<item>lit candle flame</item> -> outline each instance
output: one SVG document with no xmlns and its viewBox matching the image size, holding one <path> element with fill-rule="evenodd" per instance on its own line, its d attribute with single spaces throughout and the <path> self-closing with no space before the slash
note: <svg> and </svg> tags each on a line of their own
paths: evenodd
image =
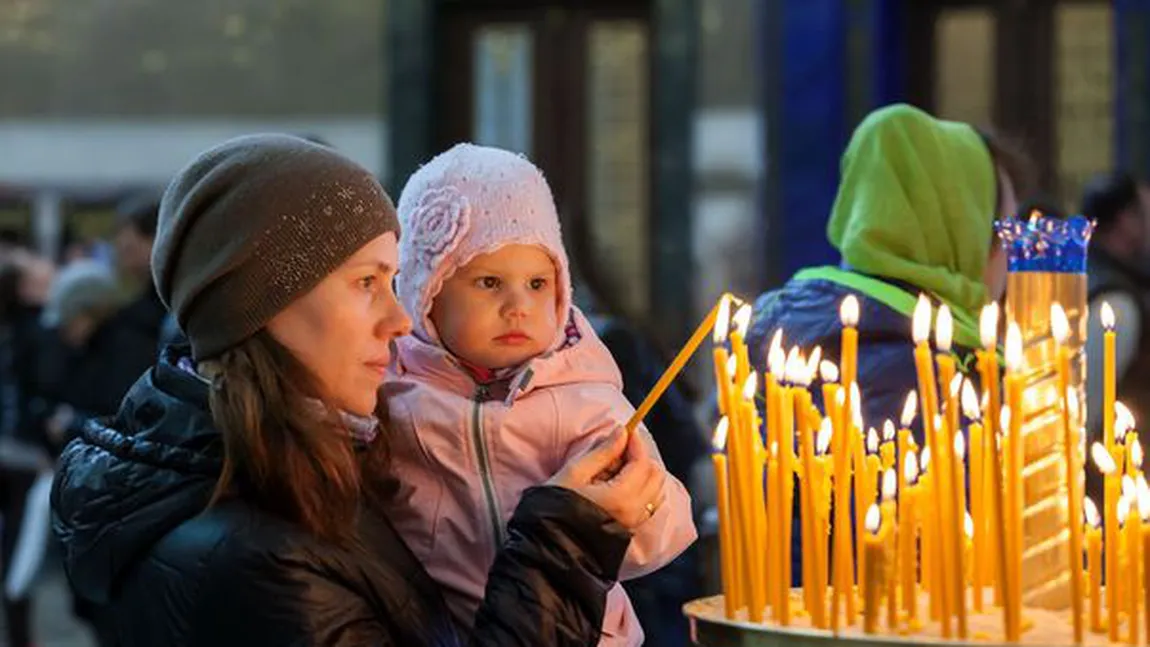
<svg viewBox="0 0 1150 647">
<path fill-rule="evenodd" d="M 875 428 L 872 427 L 868 429 L 866 437 L 866 451 L 871 454 L 877 453 L 879 449 L 879 436 Z"/>
<path fill-rule="evenodd" d="M 845 297 L 840 306 L 840 318 L 841 322 L 844 327 L 856 327 L 859 319 L 859 303 L 857 298 L 852 294 Z"/>
<path fill-rule="evenodd" d="M 866 514 L 864 524 L 866 531 L 873 534 L 877 534 L 881 523 L 881 512 L 879 506 L 876 504 L 871 504 Z"/>
<path fill-rule="evenodd" d="M 1140 468 L 1144 458 L 1143 448 L 1139 439 L 1135 436 L 1131 449 L 1131 461 L 1135 467 Z"/>
<path fill-rule="evenodd" d="M 753 312 L 753 307 L 749 304 L 743 304 L 736 312 L 732 319 L 732 323 L 734 324 L 736 331 L 741 337 L 745 337 L 750 324 Z"/>
<path fill-rule="evenodd" d="M 924 448 L 921 453 L 920 463 L 922 471 L 926 471 L 929 467 L 931 460 L 931 451 L 929 446 Z"/>
<path fill-rule="evenodd" d="M 968 539 L 972 539 L 974 536 L 974 525 L 973 520 L 971 514 L 967 511 L 964 518 L 964 529 L 965 535 Z"/>
<path fill-rule="evenodd" d="M 965 438 L 961 432 L 955 434 L 953 445 L 955 454 L 959 461 L 961 461 L 965 458 L 966 446 Z"/>
<path fill-rule="evenodd" d="M 860 431 L 863 427 L 861 411 L 861 395 L 856 382 L 851 382 L 849 393 L 852 416 L 852 422 Z"/>
<path fill-rule="evenodd" d="M 1022 338 L 1020 328 L 1016 322 L 1010 322 L 1007 329 L 1005 345 L 1005 360 L 1007 368 L 1010 372 L 1016 372 L 1022 369 L 1023 349 Z"/>
<path fill-rule="evenodd" d="M 735 355 L 731 355 L 727 360 L 726 369 L 728 375 L 731 380 L 733 380 L 737 373 L 738 360 Z"/>
<path fill-rule="evenodd" d="M 839 371 L 837 365 L 828 360 L 822 360 L 819 365 L 819 373 L 823 382 L 828 383 L 836 383 L 839 379 Z"/>
<path fill-rule="evenodd" d="M 833 435 L 833 425 L 831 419 L 828 417 L 822 419 L 819 432 L 816 439 L 816 450 L 820 455 L 824 455 L 828 453 Z"/>
<path fill-rule="evenodd" d="M 882 439 L 884 443 L 895 441 L 896 431 L 894 424 L 891 420 L 887 419 L 883 424 Z"/>
<path fill-rule="evenodd" d="M 1121 488 L 1122 496 L 1133 499 L 1137 494 L 1137 485 L 1133 477 L 1128 474 L 1122 477 Z"/>
<path fill-rule="evenodd" d="M 949 384 L 949 393 L 952 398 L 958 398 L 961 392 L 961 387 L 965 378 L 961 373 L 956 373 Z"/>
<path fill-rule="evenodd" d="M 1083 509 L 1085 522 L 1093 528 L 1098 528 L 1101 524 L 1101 520 L 1099 512 L 1096 505 L 1092 499 L 1088 497 L 1084 497 L 1083 504 Z"/>
<path fill-rule="evenodd" d="M 917 391 L 911 390 L 907 394 L 902 411 L 900 421 L 903 428 L 909 429 L 917 414 L 918 403 L 917 402 Z"/>
<path fill-rule="evenodd" d="M 1009 406 L 1002 406 L 1000 413 L 1000 433 L 1004 433 L 1010 429 L 1011 417 L 1011 410 Z"/>
<path fill-rule="evenodd" d="M 1077 392 L 1073 387 L 1067 387 L 1066 400 L 1068 414 L 1071 420 L 1080 420 L 1079 413 L 1079 400 Z"/>
<path fill-rule="evenodd" d="M 1100 472 L 1105 475 L 1113 473 L 1117 468 L 1115 461 L 1104 445 L 1096 441 L 1091 448 L 1092 457 Z"/>
<path fill-rule="evenodd" d="M 722 453 L 725 448 L 729 427 L 729 420 L 727 416 L 723 416 L 719 421 L 716 426 L 712 440 L 712 444 L 713 448 L 716 453 Z"/>
<path fill-rule="evenodd" d="M 953 333 L 953 320 L 950 309 L 946 304 L 941 304 L 938 310 L 935 326 L 935 334 L 936 346 L 940 352 L 949 352 L 951 348 Z"/>
<path fill-rule="evenodd" d="M 912 322 L 912 337 L 915 344 L 920 344 L 926 342 L 929 336 L 931 316 L 931 305 L 929 300 L 926 295 L 920 293 L 914 312 Z"/>
<path fill-rule="evenodd" d="M 810 385 L 810 383 L 818 373 L 822 355 L 822 350 L 820 346 L 816 346 L 812 351 L 810 356 L 808 359 L 805 372 L 806 374 L 806 384 Z"/>
<path fill-rule="evenodd" d="M 713 342 L 717 345 L 722 344 L 726 341 L 728 334 L 730 322 L 730 300 L 728 295 L 723 295 L 720 299 L 716 321 L 713 330 Z"/>
<path fill-rule="evenodd" d="M 971 382 L 968 380 L 963 383 L 961 398 L 962 406 L 964 414 L 969 420 L 976 421 L 980 419 L 981 415 L 981 410 L 978 398 Z"/>
<path fill-rule="evenodd" d="M 757 389 L 758 373 L 754 371 L 749 373 L 743 387 L 743 397 L 749 401 L 753 401 Z"/>
<path fill-rule="evenodd" d="M 919 468 L 917 455 L 912 451 L 908 451 L 904 461 L 904 476 L 908 484 L 912 484 L 918 481 Z"/>
<path fill-rule="evenodd" d="M 1108 332 L 1114 330 L 1115 326 L 1115 315 L 1113 309 L 1107 301 L 1103 301 L 1100 311 L 1100 317 L 1103 328 Z"/>
<path fill-rule="evenodd" d="M 1064 344 L 1068 341 L 1070 334 L 1070 326 L 1064 309 L 1058 302 L 1051 305 L 1050 313 L 1051 317 L 1051 329 L 1052 335 L 1058 344 Z"/>
<path fill-rule="evenodd" d="M 839 389 L 835 395 L 836 405 L 841 408 L 846 404 L 846 400 L 847 394 L 845 390 Z"/>
<path fill-rule="evenodd" d="M 1130 498 L 1124 495 L 1119 498 L 1117 505 L 1117 518 L 1120 526 L 1125 525 L 1130 512 Z"/>
<path fill-rule="evenodd" d="M 1114 429 L 1115 435 L 1115 439 L 1120 442 L 1124 439 L 1125 435 L 1135 428 L 1135 420 L 1133 415 L 1129 408 L 1122 402 L 1116 401 L 1114 406 L 1115 416 Z"/>
<path fill-rule="evenodd" d="M 1150 522 L 1150 489 L 1144 489 L 1140 488 L 1138 494 L 1137 499 L 1139 515 L 1142 520 Z"/>
<path fill-rule="evenodd" d="M 778 381 L 784 380 L 785 375 L 786 359 L 786 355 L 781 346 L 772 345 L 768 355 L 768 368 L 771 375 Z"/>
<path fill-rule="evenodd" d="M 980 339 L 984 348 L 992 349 L 996 346 L 999 309 L 997 302 L 991 302 L 982 308 L 980 315 Z"/>
<path fill-rule="evenodd" d="M 882 488 L 881 489 L 883 501 L 890 501 L 894 499 L 897 491 L 897 472 L 891 468 L 883 472 Z"/>
<path fill-rule="evenodd" d="M 806 364 L 802 356 L 799 348 L 795 345 L 788 353 L 785 366 L 785 378 L 788 382 L 795 383 L 802 379 L 802 376 L 805 371 Z"/>
</svg>

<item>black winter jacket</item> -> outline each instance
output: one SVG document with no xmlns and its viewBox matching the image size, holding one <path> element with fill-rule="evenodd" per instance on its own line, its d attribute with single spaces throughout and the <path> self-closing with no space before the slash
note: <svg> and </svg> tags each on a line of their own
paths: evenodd
<svg viewBox="0 0 1150 647">
<path fill-rule="evenodd" d="M 115 422 L 105 426 L 90 424 L 62 455 L 52 497 L 54 531 L 63 544 L 66 570 L 75 593 L 101 607 L 102 618 L 124 647 L 168 645 L 192 647 L 293 646 L 594 645 L 597 641 L 607 596 L 629 542 L 629 535 L 598 507 L 571 491 L 550 487 L 528 489 L 508 526 L 508 539 L 493 566 L 472 636 L 461 637 L 453 624 L 438 589 L 386 519 L 364 510 L 353 547 L 339 547 L 320 541 L 297 526 L 236 500 L 205 508 L 221 466 L 222 446 L 207 409 L 207 385 L 174 365 L 171 352 L 129 390 Z"/>
</svg>

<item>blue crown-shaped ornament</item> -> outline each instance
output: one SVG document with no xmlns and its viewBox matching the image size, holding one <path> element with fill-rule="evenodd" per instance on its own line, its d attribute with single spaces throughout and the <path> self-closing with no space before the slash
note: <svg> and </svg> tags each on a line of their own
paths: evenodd
<svg viewBox="0 0 1150 647">
<path fill-rule="evenodd" d="M 1034 272 L 1085 273 L 1087 268 L 1087 250 L 1095 222 L 1082 216 L 1074 216 L 1066 219 L 1045 216 L 1036 211 L 1027 219 L 1013 218 L 995 221 L 995 228 L 1008 255 L 1008 267 L 1010 272 Z"/>
</svg>

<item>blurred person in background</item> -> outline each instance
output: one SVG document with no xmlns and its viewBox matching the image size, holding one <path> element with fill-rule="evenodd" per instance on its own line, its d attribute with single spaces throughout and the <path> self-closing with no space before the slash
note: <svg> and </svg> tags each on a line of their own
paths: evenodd
<svg viewBox="0 0 1150 647">
<path fill-rule="evenodd" d="M 0 572 L 5 622 L 5 644 L 14 647 L 26 647 L 32 644 L 32 595 L 27 586 L 11 588 L 6 585 L 13 574 L 17 555 L 42 553 L 45 537 L 42 532 L 37 546 L 35 537 L 20 531 L 26 527 L 29 494 L 40 475 L 50 473 L 52 461 L 49 455 L 23 425 L 23 410 L 27 395 L 27 386 L 35 367 L 35 350 L 40 331 L 39 319 L 55 269 L 50 262 L 13 243 L 5 245 L 0 258 L 0 519 Z"/>
<path fill-rule="evenodd" d="M 117 207 L 117 228 L 113 239 L 116 268 L 134 298 L 114 315 L 110 326 L 127 328 L 131 336 L 154 352 L 160 344 L 164 323 L 167 318 L 167 312 L 154 287 L 151 276 L 151 255 L 157 227 L 159 199 L 150 193 L 128 198 Z"/>
<path fill-rule="evenodd" d="M 1096 177 L 1085 188 L 1081 206 L 1081 214 L 1096 221 L 1096 227 L 1088 252 L 1088 295 L 1089 317 L 1086 354 L 1088 375 L 1101 375 L 1103 371 L 1103 329 L 1100 315 L 1102 302 L 1108 303 L 1114 312 L 1119 332 L 1116 336 L 1116 366 L 1117 398 L 1133 410 L 1137 422 L 1142 423 L 1150 407 L 1142 403 L 1150 396 L 1150 327 L 1146 320 L 1150 298 L 1150 275 L 1145 265 L 1150 248 L 1150 196 L 1146 185 L 1127 172 L 1117 172 Z M 1093 436 L 1099 439 L 1101 432 L 1101 416 L 1094 414 L 1102 411 L 1103 384 L 1101 379 L 1087 380 L 1087 411 L 1089 427 Z"/>
</svg>

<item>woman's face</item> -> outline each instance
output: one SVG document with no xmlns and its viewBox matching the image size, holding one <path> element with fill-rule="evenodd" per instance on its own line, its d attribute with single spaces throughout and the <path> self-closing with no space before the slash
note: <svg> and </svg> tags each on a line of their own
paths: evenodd
<svg viewBox="0 0 1150 647">
<path fill-rule="evenodd" d="M 395 338 L 410 332 L 411 322 L 396 298 L 392 285 L 398 263 L 397 238 L 394 233 L 386 233 L 365 245 L 309 292 L 295 301 L 270 321 L 266 327 L 271 336 L 289 350 L 316 378 L 325 398 L 332 404 L 347 412 L 359 415 L 371 415 L 376 408 L 377 392 L 391 359 L 390 344 Z"/>
<path fill-rule="evenodd" d="M 1005 292 L 1008 272 L 1007 257 L 1006 252 L 1002 248 L 997 234 L 992 234 L 992 238 L 988 261 L 984 271 L 984 282 L 987 287 L 989 298 L 994 301 L 1000 300 Z M 1006 219 L 1014 216 L 1019 207 L 1013 184 L 1009 177 L 1002 168 L 998 166 L 997 171 L 998 177 L 999 197 L 998 212 L 995 219 Z"/>
</svg>

